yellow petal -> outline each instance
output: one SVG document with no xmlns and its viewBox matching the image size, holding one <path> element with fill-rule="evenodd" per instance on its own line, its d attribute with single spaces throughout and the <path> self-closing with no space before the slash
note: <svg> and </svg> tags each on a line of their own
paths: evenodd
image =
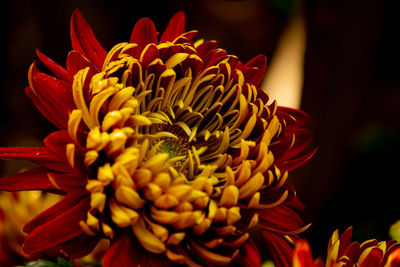
<svg viewBox="0 0 400 267">
<path fill-rule="evenodd" d="M 149 184 L 152 178 L 152 173 L 149 169 L 141 168 L 139 170 L 138 168 L 134 174 L 133 174 L 132 178 L 138 188 L 142 188 Z"/>
<path fill-rule="evenodd" d="M 92 193 L 91 196 L 91 200 L 90 205 L 92 208 L 96 208 L 98 211 L 103 212 L 105 205 L 106 199 L 106 195 L 103 193 Z"/>
<path fill-rule="evenodd" d="M 166 248 L 163 242 L 159 239 L 152 233 L 148 230 L 143 219 L 139 217 L 139 219 L 132 227 L 132 229 L 138 240 L 145 249 L 152 253 L 160 254 L 161 253 L 165 252 Z"/>
<path fill-rule="evenodd" d="M 179 200 L 175 197 L 173 195 L 167 194 L 165 194 L 159 197 L 158 197 L 154 203 L 155 206 L 162 209 L 169 209 L 174 207 L 178 205 L 179 204 Z"/>
<path fill-rule="evenodd" d="M 239 195 L 239 189 L 234 185 L 230 185 L 226 187 L 225 187 L 223 191 L 222 195 L 220 199 L 220 205 L 222 206 L 229 207 L 234 206 L 237 204 Z"/>
<path fill-rule="evenodd" d="M 139 218 L 139 214 L 135 211 L 122 205 L 119 205 L 113 198 L 110 200 L 110 204 L 111 218 L 115 224 L 116 224 L 120 227 L 126 227 L 135 224 Z"/>
<path fill-rule="evenodd" d="M 251 196 L 255 193 L 260 189 L 264 182 L 264 178 L 263 174 L 259 173 L 257 173 L 257 174 L 250 178 L 239 190 L 239 199 L 243 199 Z"/>
<path fill-rule="evenodd" d="M 169 245 L 173 245 L 175 246 L 179 245 L 180 242 L 185 238 L 186 234 L 185 232 L 178 232 L 171 234 L 168 239 L 166 243 Z"/>
<path fill-rule="evenodd" d="M 138 193 L 133 189 L 129 187 L 125 186 L 121 186 L 116 189 L 115 196 L 118 201 L 119 202 L 126 205 L 131 208 L 137 210 L 142 208 L 146 204 L 146 200 L 142 199 Z"/>
</svg>

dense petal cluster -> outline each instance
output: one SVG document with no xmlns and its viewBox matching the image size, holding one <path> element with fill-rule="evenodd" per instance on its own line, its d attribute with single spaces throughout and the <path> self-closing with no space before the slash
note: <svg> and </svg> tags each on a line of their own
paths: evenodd
<svg viewBox="0 0 400 267">
<path fill-rule="evenodd" d="M 326 261 L 325 264 L 320 257 L 314 261 L 309 245 L 306 241 L 299 241 L 296 246 L 293 257 L 293 266 L 296 267 L 352 267 L 358 266 L 363 267 L 395 267 L 400 266 L 400 243 L 393 240 L 391 241 L 383 241 L 379 242 L 375 239 L 366 241 L 361 244 L 358 242 L 351 242 L 352 232 L 352 228 L 349 228 L 339 237 L 338 229 L 334 232 L 329 242 Z"/>
<path fill-rule="evenodd" d="M 298 214 L 302 207 L 291 184 L 287 180 L 288 172 L 304 163 L 312 156 L 313 152 L 303 153 L 310 143 L 311 135 L 304 127 L 310 120 L 302 111 L 277 106 L 275 102 L 267 106 L 268 95 L 257 87 L 263 78 L 266 68 L 265 56 L 258 56 L 245 63 L 221 49 L 215 41 L 191 41 L 197 31 L 184 32 L 185 19 L 182 11 L 176 14 L 160 38 L 151 19 L 142 19 L 135 25 L 129 42 L 117 44 L 107 54 L 80 13 L 75 11 L 71 20 L 71 35 L 73 50 L 68 55 L 65 69 L 38 51 L 38 58 L 55 76 L 40 72 L 34 62 L 29 71 L 29 87 L 25 90 L 36 106 L 59 130 L 49 135 L 41 148 L 0 148 L 0 157 L 28 159 L 38 163 L 41 167 L 0 179 L 0 189 L 13 191 L 39 189 L 66 195 L 63 199 L 24 226 L 24 230 L 29 234 L 24 245 L 25 252 L 32 253 L 49 250 L 68 257 L 80 257 L 90 252 L 101 239 L 111 239 L 111 246 L 105 257 L 104 266 L 147 266 L 157 262 L 186 264 L 191 266 L 210 265 L 227 265 L 233 261 L 243 264 L 260 264 L 258 251 L 250 237 L 249 229 L 256 226 L 260 228 L 273 251 L 290 236 L 294 237 L 307 228 Z"/>
</svg>

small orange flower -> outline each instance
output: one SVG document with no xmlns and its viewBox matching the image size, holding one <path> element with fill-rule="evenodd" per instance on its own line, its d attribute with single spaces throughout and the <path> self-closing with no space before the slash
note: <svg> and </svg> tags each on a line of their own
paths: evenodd
<svg viewBox="0 0 400 267">
<path fill-rule="evenodd" d="M 60 130 L 48 135 L 42 148 L 0 148 L 0 157 L 32 160 L 42 166 L 0 180 L 0 189 L 13 191 L 34 189 L 49 190 L 66 195 L 62 200 L 24 226 L 24 230 L 29 233 L 24 245 L 25 252 L 32 253 L 50 250 L 69 257 L 80 257 L 90 252 L 100 239 L 111 239 L 111 246 L 105 255 L 104 266 L 129 266 L 176 263 L 194 266 L 205 265 L 226 265 L 232 263 L 260 265 L 258 250 L 250 239 L 249 229 L 259 226 L 273 251 L 285 241 L 285 235 L 294 236 L 307 228 L 298 214 L 302 207 L 291 184 L 287 180 L 289 171 L 305 163 L 315 152 L 303 153 L 310 143 L 311 133 L 303 127 L 310 121 L 306 113 L 294 109 L 279 107 L 275 104 L 267 105 L 268 95 L 258 87 L 266 71 L 266 58 L 260 54 L 245 64 L 219 47 L 216 42 L 200 40 L 193 42 L 196 31 L 184 32 L 185 18 L 181 11 L 175 15 L 159 39 L 153 21 L 143 18 L 136 23 L 129 42 L 117 44 L 107 53 L 97 41 L 92 30 L 77 10 L 71 18 L 71 35 L 73 51 L 68 54 L 66 70 L 38 51 L 38 58 L 56 77 L 40 72 L 34 63 L 29 70 L 29 86 L 25 91 L 37 107 Z"/>
<path fill-rule="evenodd" d="M 400 266 L 400 243 L 393 241 L 385 241 L 379 242 L 376 240 L 370 240 L 366 241 L 361 244 L 358 242 L 351 242 L 352 233 L 352 229 L 350 226 L 339 238 L 338 229 L 334 232 L 329 242 L 327 258 L 325 263 L 319 258 L 314 262 L 309 245 L 306 240 L 299 241 L 296 245 L 293 258 L 293 267 L 357 267 L 396 267 Z"/>
</svg>

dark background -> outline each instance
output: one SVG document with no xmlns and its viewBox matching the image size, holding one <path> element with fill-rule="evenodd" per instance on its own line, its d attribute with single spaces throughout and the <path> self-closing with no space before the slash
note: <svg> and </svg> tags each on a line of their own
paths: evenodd
<svg viewBox="0 0 400 267">
<path fill-rule="evenodd" d="M 390 225 L 400 218 L 398 173 L 400 141 L 399 106 L 400 92 L 399 13 L 400 3 L 395 0 L 314 1 L 308 0 L 301 3 L 306 21 L 307 33 L 307 44 L 305 58 L 302 109 L 313 117 L 314 146 L 319 146 L 317 154 L 309 163 L 289 175 L 295 185 L 299 196 L 307 206 L 306 221 L 314 224 L 303 236 L 309 238 L 315 255 L 324 256 L 330 235 L 336 228 L 343 232 L 348 226 L 354 225 L 354 239 L 360 241 L 371 238 L 388 239 L 387 233 Z M 98 39 L 108 51 L 116 43 L 128 40 L 135 22 L 142 17 L 150 17 L 160 32 L 164 30 L 170 18 L 176 11 L 184 10 L 187 18 L 187 30 L 198 29 L 200 38 L 218 40 L 221 47 L 245 61 L 260 53 L 272 58 L 279 37 L 292 14 L 297 2 L 293 0 L 271 0 L 225 1 L 219 0 L 177 1 L 93 1 L 8 1 L 2 4 L 2 36 L 0 90 L 0 146 L 39 146 L 43 138 L 55 128 L 43 118 L 24 94 L 29 66 L 35 58 L 36 47 L 61 65 L 65 65 L 66 56 L 71 47 L 69 39 L 69 19 L 74 9 L 79 8 L 93 29 Z M 2 174 L 14 173 L 23 167 L 30 166 L 25 162 L 3 162 L 0 166 Z"/>
</svg>

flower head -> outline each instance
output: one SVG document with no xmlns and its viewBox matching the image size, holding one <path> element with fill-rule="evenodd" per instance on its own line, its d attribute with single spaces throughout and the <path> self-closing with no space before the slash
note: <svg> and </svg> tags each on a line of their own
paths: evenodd
<svg viewBox="0 0 400 267">
<path fill-rule="evenodd" d="M 299 241 L 296 245 L 293 258 L 293 267 L 340 267 L 350 267 L 357 266 L 364 267 L 368 266 L 375 267 L 391 267 L 400 266 L 400 243 L 393 241 L 383 241 L 379 242 L 375 239 L 366 241 L 361 244 L 358 242 L 351 242 L 352 233 L 352 229 L 350 226 L 339 238 L 338 229 L 334 232 L 329 242 L 326 262 L 325 265 L 321 258 L 319 258 L 314 262 L 309 245 L 306 241 Z"/>
<path fill-rule="evenodd" d="M 288 172 L 307 161 L 313 153 L 302 153 L 310 143 L 311 133 L 302 127 L 309 122 L 308 116 L 301 111 L 267 104 L 268 95 L 258 87 L 266 70 L 265 56 L 258 56 L 245 63 L 230 55 L 213 41 L 191 41 L 197 31 L 184 32 L 185 18 L 181 11 L 175 15 L 159 39 L 152 20 L 145 18 L 136 23 L 129 42 L 117 44 L 107 53 L 96 40 L 92 30 L 77 10 L 71 18 L 71 35 L 73 50 L 68 54 L 66 70 L 38 51 L 38 58 L 56 77 L 40 72 L 34 63 L 29 70 L 29 86 L 25 91 L 40 111 L 60 130 L 49 135 L 41 148 L 0 148 L 0 157 L 28 159 L 39 163 L 41 167 L 0 179 L 0 189 L 19 190 L 41 189 L 66 194 L 61 201 L 25 225 L 24 230 L 29 233 L 24 246 L 26 253 L 48 250 L 57 251 L 69 257 L 79 257 L 88 253 L 100 239 L 110 239 L 112 244 L 105 257 L 104 266 L 118 265 L 125 266 L 156 262 L 171 262 L 196 266 L 204 264 L 226 265 L 234 261 L 259 263 L 258 251 L 250 239 L 249 229 L 257 225 L 271 242 L 279 243 L 284 235 L 295 235 L 306 228 L 297 212 L 302 208 L 288 179 Z M 253 254 L 254 258 L 244 257 Z"/>
</svg>

